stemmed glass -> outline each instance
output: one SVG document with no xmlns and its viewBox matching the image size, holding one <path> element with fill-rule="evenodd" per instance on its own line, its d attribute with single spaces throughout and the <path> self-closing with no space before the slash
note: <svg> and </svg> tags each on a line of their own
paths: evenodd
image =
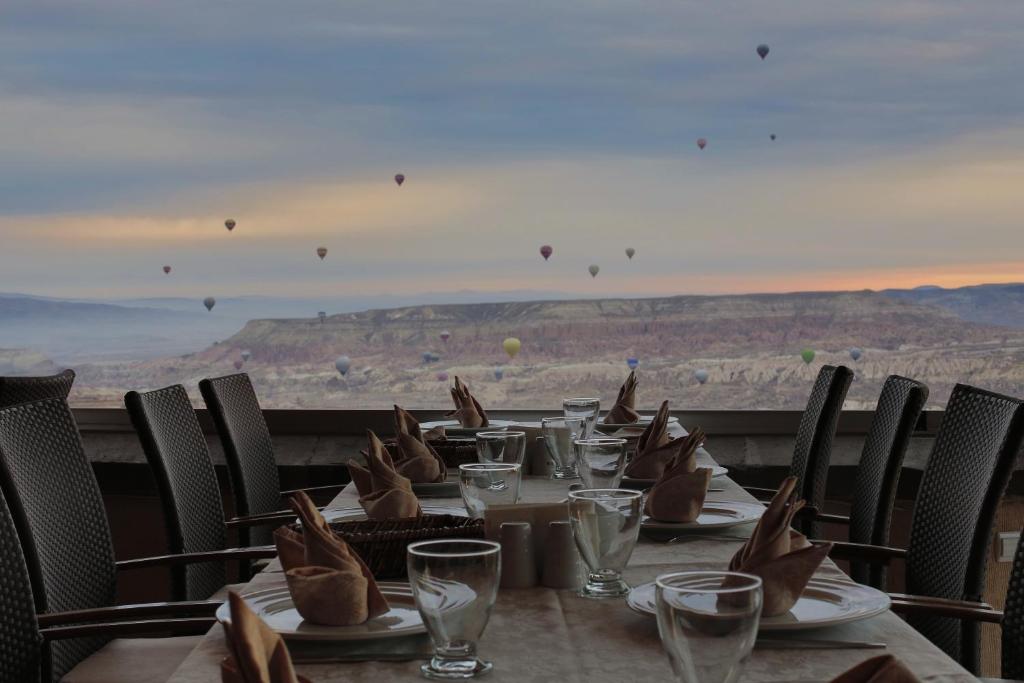
<svg viewBox="0 0 1024 683">
<path fill-rule="evenodd" d="M 542 434 L 546 448 L 555 465 L 552 479 L 575 479 L 579 478 L 577 470 L 573 443 L 582 432 L 585 419 L 581 417 L 550 417 L 541 419 Z"/>
<path fill-rule="evenodd" d="M 586 597 L 620 597 L 628 594 L 630 588 L 621 575 L 630 557 L 638 537 L 642 515 L 642 493 L 638 491 L 618 489 L 583 489 L 569 492 L 569 516 L 576 544 L 589 569 L 587 581 L 579 595 Z"/>
<path fill-rule="evenodd" d="M 526 441 L 526 433 L 522 431 L 505 431 L 485 431 L 476 433 L 476 445 L 479 461 L 483 463 L 511 463 L 522 464 L 524 460 Z"/>
<path fill-rule="evenodd" d="M 620 485 L 626 464 L 626 439 L 621 438 L 603 437 L 601 438 L 580 439 L 574 440 L 574 455 L 579 475 L 587 488 L 616 488 Z"/>
<path fill-rule="evenodd" d="M 472 518 L 483 518 L 485 510 L 491 505 L 514 504 L 518 502 L 521 480 L 521 465 L 516 463 L 468 463 L 459 466 L 460 482 L 460 490 L 466 509 Z"/>
<path fill-rule="evenodd" d="M 683 683 L 732 683 L 738 679 L 756 641 L 763 599 L 761 578 L 750 574 L 722 571 L 688 571 L 657 576 L 655 601 L 659 634 L 677 680 Z"/>
<path fill-rule="evenodd" d="M 409 544 L 407 551 L 407 568 L 414 599 L 434 646 L 434 654 L 430 662 L 421 666 L 423 676 L 432 679 L 468 679 L 490 672 L 492 664 L 477 658 L 477 643 L 483 632 L 495 602 L 500 579 L 500 544 L 491 541 L 464 539 L 443 539 Z"/>
<path fill-rule="evenodd" d="M 600 409 L 600 399 L 596 398 L 567 398 L 563 400 L 563 415 L 567 418 L 579 417 L 584 418 L 584 427 L 580 436 L 583 438 L 590 438 L 595 429 Z"/>
</svg>

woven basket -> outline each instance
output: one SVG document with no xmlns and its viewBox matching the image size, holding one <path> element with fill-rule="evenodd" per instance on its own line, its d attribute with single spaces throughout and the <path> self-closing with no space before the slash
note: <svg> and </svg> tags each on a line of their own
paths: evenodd
<svg viewBox="0 0 1024 683">
<path fill-rule="evenodd" d="M 457 470 L 459 465 L 478 462 L 478 457 L 475 442 L 466 440 L 428 440 L 429 445 L 433 447 L 448 468 Z M 395 443 L 393 439 L 385 442 L 386 447 L 393 458 L 398 456 Z"/>
<path fill-rule="evenodd" d="M 357 552 L 377 579 L 394 579 L 407 577 L 406 550 L 408 545 L 416 541 L 461 538 L 484 538 L 483 520 L 450 515 L 425 515 L 419 518 L 376 521 L 377 520 L 342 521 L 330 523 L 331 528 Z"/>
</svg>

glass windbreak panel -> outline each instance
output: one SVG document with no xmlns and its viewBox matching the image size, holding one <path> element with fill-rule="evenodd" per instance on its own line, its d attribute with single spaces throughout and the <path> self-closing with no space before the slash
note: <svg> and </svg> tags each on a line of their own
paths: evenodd
<svg viewBox="0 0 1024 683">
<path fill-rule="evenodd" d="M 125 391 L 183 383 L 198 402 L 197 380 L 242 371 L 250 373 L 264 407 L 281 408 L 445 408 L 457 375 L 488 410 L 558 408 L 566 396 L 599 396 L 607 409 L 631 368 L 637 372 L 636 405 L 647 412 L 667 398 L 676 409 L 801 409 L 821 365 L 845 363 L 857 371 L 846 407 L 869 408 L 891 372 L 918 378 L 931 386 L 930 407 L 940 407 L 957 381 L 1024 396 L 1024 299 L 1020 197 L 1024 152 L 1014 26 L 1024 26 L 1024 5 L 841 3 L 806 9 L 767 3 L 546 3 L 302 2 L 73 3 L 73 10 L 14 0 L 2 24 L 0 219 L 0 374 L 45 374 L 70 366 L 79 373 L 71 399 L 78 406 L 119 406 Z"/>
</svg>

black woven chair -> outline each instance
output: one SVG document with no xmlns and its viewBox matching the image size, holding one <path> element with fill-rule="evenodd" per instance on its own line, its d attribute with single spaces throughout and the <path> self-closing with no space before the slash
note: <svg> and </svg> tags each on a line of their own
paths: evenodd
<svg viewBox="0 0 1024 683">
<path fill-rule="evenodd" d="M 905 560 L 907 593 L 927 599 L 981 601 L 992 525 L 999 501 L 1008 482 L 1024 438 L 1024 401 L 957 384 L 951 396 L 924 473 L 912 520 L 909 545 L 906 550 L 882 546 L 851 543 L 834 543 L 832 557 L 885 565 L 897 557 Z M 977 624 L 931 614 L 909 613 L 908 622 L 966 668 L 976 672 L 978 667 L 979 641 Z"/>
<path fill-rule="evenodd" d="M 58 374 L 47 376 L 0 376 L 0 408 L 47 398 L 67 398 L 70 392 L 76 375 L 73 370 L 67 369 Z"/>
<path fill-rule="evenodd" d="M 286 506 L 282 502 L 282 496 L 286 496 L 296 491 L 281 491 L 276 459 L 270 434 L 249 376 L 245 372 L 222 377 L 202 379 L 199 384 L 201 393 L 219 434 L 229 471 L 237 515 L 243 517 L 280 514 Z M 265 544 L 270 542 L 272 530 L 268 527 L 242 526 L 239 530 L 240 545 Z M 337 492 L 345 486 L 342 484 L 301 489 L 311 494 Z M 232 520 L 228 526 L 237 526 Z"/>
<path fill-rule="evenodd" d="M 848 367 L 824 365 L 819 371 L 798 427 L 789 475 L 798 478 L 798 487 L 811 513 L 822 510 L 825 498 L 825 492 L 833 442 L 840 413 L 848 390 L 853 378 L 853 373 Z M 797 527 L 810 537 L 821 537 L 821 524 L 814 514 L 806 514 L 797 520 Z M 762 499 L 773 496 L 776 490 L 751 487 L 746 487 L 749 492 Z"/>
<path fill-rule="evenodd" d="M 115 562 L 113 546 L 100 490 L 82 445 L 74 419 L 65 399 L 53 398 L 0 409 L 0 487 L 12 514 L 29 573 L 36 610 L 42 625 L 48 625 L 49 613 L 81 611 L 83 621 L 98 608 L 112 608 L 115 600 L 116 571 L 126 569 L 274 556 L 272 550 L 250 549 L 162 556 Z M 108 642 L 117 632 L 105 631 L 54 643 L 43 650 L 44 680 L 57 680 L 79 662 Z M 185 602 L 122 606 L 114 609 L 126 617 L 210 617 L 219 602 Z M 206 629 L 193 624 L 189 633 L 202 633 Z"/>
</svg>

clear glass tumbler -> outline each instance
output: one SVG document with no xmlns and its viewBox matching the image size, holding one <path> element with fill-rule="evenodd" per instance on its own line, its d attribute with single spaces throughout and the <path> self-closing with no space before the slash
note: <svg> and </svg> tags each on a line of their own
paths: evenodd
<svg viewBox="0 0 1024 683">
<path fill-rule="evenodd" d="M 547 451 L 554 463 L 553 479 L 579 479 L 573 447 L 573 443 L 581 434 L 585 420 L 581 417 L 553 417 L 541 419 L 542 434 Z"/>
<path fill-rule="evenodd" d="M 524 460 L 526 441 L 526 433 L 522 431 L 493 431 L 477 432 L 476 437 L 476 445 L 479 462 L 484 463 L 509 463 L 522 464 Z"/>
<path fill-rule="evenodd" d="M 599 414 L 600 410 L 600 398 L 565 398 L 562 403 L 564 418 L 579 417 L 584 418 L 584 427 L 580 438 L 590 438 L 594 432 Z"/>
<path fill-rule="evenodd" d="M 662 575 L 657 578 L 655 601 L 659 634 L 677 680 L 683 683 L 732 683 L 738 679 L 754 645 L 757 635 L 763 599 L 761 578 L 749 574 L 721 571 L 690 571 Z"/>
<path fill-rule="evenodd" d="M 518 502 L 521 482 L 521 465 L 514 463 L 468 463 L 459 466 L 460 482 L 460 490 L 464 504 L 470 516 L 474 518 L 483 518 L 485 510 L 491 505 L 514 504 Z"/>
<path fill-rule="evenodd" d="M 432 679 L 468 679 L 490 672 L 492 664 L 477 658 L 477 644 L 486 626 L 495 601 L 500 579 L 500 544 L 491 541 L 464 539 L 447 539 L 417 542 L 409 545 L 407 551 L 408 574 L 415 602 L 433 643 L 434 654 L 430 662 L 421 666 L 423 676 Z"/>
<path fill-rule="evenodd" d="M 601 438 L 579 439 L 574 441 L 574 456 L 579 475 L 586 488 L 616 488 L 620 485 L 626 464 L 626 439 L 620 438 L 605 437 Z"/>
<path fill-rule="evenodd" d="M 580 591 L 581 596 L 598 598 L 619 597 L 627 595 L 631 587 L 622 579 L 622 571 L 626 566 L 636 543 L 642 518 L 642 492 L 620 489 L 582 489 L 569 492 L 569 516 L 576 544 L 589 570 L 586 584 Z"/>
</svg>

